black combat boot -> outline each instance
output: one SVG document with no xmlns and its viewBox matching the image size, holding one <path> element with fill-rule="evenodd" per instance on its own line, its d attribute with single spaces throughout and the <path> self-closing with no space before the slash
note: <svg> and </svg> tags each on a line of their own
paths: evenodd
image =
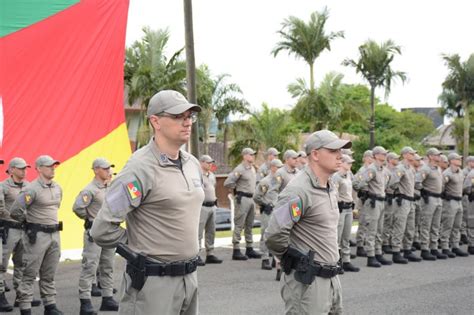
<svg viewBox="0 0 474 315">
<path fill-rule="evenodd" d="M 464 251 L 459 248 L 453 248 L 452 251 L 456 256 L 465 257 L 469 256 L 469 254 L 468 253 Z"/>
<path fill-rule="evenodd" d="M 0 294 L 0 312 L 10 312 L 13 310 L 13 306 L 9 304 L 5 296 L 5 293 L 3 292 L 1 293 Z"/>
<path fill-rule="evenodd" d="M 391 245 L 382 245 L 382 251 L 386 254 L 393 254 L 393 252 L 390 246 Z"/>
<path fill-rule="evenodd" d="M 62 313 L 57 307 L 56 304 L 48 304 L 50 305 L 46 305 L 44 311 L 44 315 L 63 315 L 63 311 Z"/>
<path fill-rule="evenodd" d="M 407 264 L 409 260 L 403 257 L 402 256 L 400 252 L 393 252 L 392 257 L 393 264 L 394 263 L 399 264 Z"/>
<path fill-rule="evenodd" d="M 198 256 L 197 262 L 197 266 L 205 266 L 205 262 L 202 260 L 200 256 Z"/>
<path fill-rule="evenodd" d="M 468 239 L 466 234 L 461 234 L 460 240 L 460 244 L 463 243 L 461 244 L 466 244 L 470 243 L 468 241 Z"/>
<path fill-rule="evenodd" d="M 410 250 L 404 250 L 404 254 L 403 257 L 407 259 L 411 262 L 421 262 L 422 260 L 423 259 L 417 256 Z"/>
<path fill-rule="evenodd" d="M 101 290 L 97 285 L 96 283 L 93 283 L 91 289 L 91 296 L 98 297 L 102 296 L 101 295 Z"/>
<path fill-rule="evenodd" d="M 80 315 L 97 315 L 97 312 L 95 312 L 92 304 L 90 299 L 80 299 L 80 305 L 81 303 L 80 310 Z"/>
<path fill-rule="evenodd" d="M 350 247 L 356 247 L 357 243 L 354 241 L 350 239 L 349 241 Z"/>
<path fill-rule="evenodd" d="M 241 249 L 234 249 L 233 251 L 232 260 L 248 260 L 248 257 L 247 256 L 242 254 L 240 250 Z"/>
<path fill-rule="evenodd" d="M 360 270 L 360 268 L 355 266 L 350 262 L 344 262 L 342 265 L 343 270 L 347 272 L 359 272 Z"/>
<path fill-rule="evenodd" d="M 33 298 L 32 303 L 31 301 L 31 306 L 34 307 L 40 306 L 41 304 L 41 300 L 40 300 Z M 15 307 L 19 307 L 19 299 L 18 294 L 15 299 L 14 306 Z"/>
<path fill-rule="evenodd" d="M 455 258 L 456 256 L 456 254 L 455 254 L 451 251 L 448 249 L 444 249 L 443 248 L 442 253 L 446 255 L 450 258 Z"/>
<path fill-rule="evenodd" d="M 432 261 L 436 261 L 437 259 L 437 257 L 431 254 L 429 250 L 422 250 L 421 253 L 421 258 L 424 260 Z"/>
<path fill-rule="evenodd" d="M 356 255 L 360 257 L 367 257 L 367 254 L 364 248 L 365 247 L 359 246 L 358 246 L 356 251 Z"/>
<path fill-rule="evenodd" d="M 206 258 L 205 263 L 208 264 L 219 264 L 223 262 L 223 260 L 222 260 L 217 257 L 213 255 L 207 255 Z"/>
<path fill-rule="evenodd" d="M 376 258 L 372 256 L 368 256 L 367 259 L 367 266 L 370 267 L 374 267 L 378 268 L 382 266 L 381 265 Z"/>
<path fill-rule="evenodd" d="M 246 254 L 245 254 L 247 257 L 253 259 L 251 258 L 260 259 L 262 255 L 254 250 L 253 247 L 247 247 L 246 250 Z"/>
<path fill-rule="evenodd" d="M 118 311 L 119 307 L 119 304 L 114 300 L 112 296 L 108 296 L 110 297 L 104 297 L 102 298 L 102 302 L 100 307 L 100 311 Z"/>
<path fill-rule="evenodd" d="M 448 256 L 440 252 L 436 249 L 431 249 L 431 254 L 435 256 L 436 256 L 437 259 L 447 259 L 448 257 Z"/>
<path fill-rule="evenodd" d="M 263 259 L 261 265 L 261 269 L 266 270 L 272 270 L 272 269 L 269 259 Z"/>
<path fill-rule="evenodd" d="M 4 281 L 4 291 L 6 292 L 10 292 L 10 290 L 11 290 L 9 286 L 8 286 L 6 281 Z"/>
<path fill-rule="evenodd" d="M 30 315 L 32 314 L 31 309 L 22 309 L 24 310 L 20 310 L 20 314 L 23 315 Z"/>
<path fill-rule="evenodd" d="M 468 253 L 472 255 L 474 255 L 474 246 L 469 246 L 468 249 Z"/>
<path fill-rule="evenodd" d="M 421 244 L 418 242 L 413 242 L 412 247 L 416 249 L 417 250 L 421 250 Z"/>
<path fill-rule="evenodd" d="M 383 255 L 375 255 L 376 260 L 382 264 L 383 265 L 392 265 L 392 261 L 388 260 L 383 257 Z"/>
</svg>

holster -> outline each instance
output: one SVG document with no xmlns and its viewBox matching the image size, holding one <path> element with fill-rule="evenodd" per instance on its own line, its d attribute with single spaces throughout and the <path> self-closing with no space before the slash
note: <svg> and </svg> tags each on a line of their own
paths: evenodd
<svg viewBox="0 0 474 315">
<path fill-rule="evenodd" d="M 268 204 L 260 206 L 260 209 L 261 213 L 266 213 L 264 214 L 270 215 L 272 213 L 273 209 L 274 208 L 270 205 L 266 205 Z"/>
<path fill-rule="evenodd" d="M 127 265 L 126 272 L 130 277 L 132 282 L 130 286 L 138 291 L 142 289 L 147 279 L 146 274 L 146 260 L 147 256 L 142 253 L 136 253 L 129 249 L 125 244 L 119 243 L 117 247 L 117 253 L 127 260 Z"/>
<path fill-rule="evenodd" d="M 33 245 L 36 243 L 37 235 L 38 230 L 36 229 L 28 229 L 26 232 L 26 234 L 29 240 L 29 243 Z"/>
<path fill-rule="evenodd" d="M 396 200 L 397 205 L 400 207 L 401 207 L 402 203 L 402 198 L 401 197 L 397 197 Z"/>
<path fill-rule="evenodd" d="M 389 194 L 386 195 L 387 204 L 390 206 L 394 205 L 393 204 L 393 195 Z"/>
<path fill-rule="evenodd" d="M 474 201 L 474 191 L 472 194 L 471 192 L 468 196 L 468 198 L 469 202 L 470 202 Z"/>
<path fill-rule="evenodd" d="M 368 197 L 368 193 L 369 192 L 360 190 L 357 194 L 358 198 L 362 201 L 362 204 L 364 204 Z"/>
<path fill-rule="evenodd" d="M 375 208 L 376 200 L 375 198 L 370 198 L 370 206 L 373 208 Z"/>
<path fill-rule="evenodd" d="M 290 274 L 291 270 L 295 268 L 294 278 L 299 282 L 309 285 L 314 281 L 315 275 L 311 266 L 313 264 L 314 256 L 315 252 L 310 250 L 308 254 L 305 255 L 295 248 L 289 247 L 283 256 L 281 260 L 281 267 L 285 274 Z"/>
<path fill-rule="evenodd" d="M 0 228 L 0 232 L 2 239 L 2 244 L 6 244 L 8 239 L 8 229 L 9 231 L 8 227 L 5 226 L 1 226 Z"/>
<path fill-rule="evenodd" d="M 236 202 L 237 204 L 241 204 L 242 196 L 243 195 L 236 195 Z"/>
</svg>

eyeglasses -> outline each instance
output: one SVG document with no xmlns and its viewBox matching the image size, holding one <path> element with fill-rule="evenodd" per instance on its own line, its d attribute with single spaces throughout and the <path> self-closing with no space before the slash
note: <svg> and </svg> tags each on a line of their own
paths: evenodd
<svg viewBox="0 0 474 315">
<path fill-rule="evenodd" d="M 163 112 L 157 114 L 154 116 L 164 117 L 168 117 L 174 120 L 185 122 L 183 121 L 190 119 L 192 123 L 195 123 L 197 120 L 198 116 L 196 112 L 193 112 L 188 115 L 182 114 L 171 114 Z"/>
</svg>

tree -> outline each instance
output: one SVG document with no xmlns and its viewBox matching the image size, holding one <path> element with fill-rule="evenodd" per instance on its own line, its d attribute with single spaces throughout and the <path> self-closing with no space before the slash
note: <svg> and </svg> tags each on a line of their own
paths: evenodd
<svg viewBox="0 0 474 315">
<path fill-rule="evenodd" d="M 371 108 L 370 131 L 370 148 L 373 148 L 375 144 L 375 89 L 382 86 L 385 90 L 385 97 L 389 95 L 391 88 L 392 80 L 399 79 L 403 82 L 407 81 L 405 72 L 395 71 L 391 68 L 391 64 L 396 54 L 401 55 L 401 48 L 395 44 L 391 39 L 378 45 L 374 40 L 369 40 L 359 47 L 359 51 L 360 55 L 358 60 L 346 59 L 343 61 L 343 65 L 347 66 L 351 66 L 356 69 L 356 73 L 360 73 L 366 81 L 367 80 L 371 88 Z"/>
<path fill-rule="evenodd" d="M 126 56 L 124 68 L 124 78 L 125 84 L 128 89 L 128 97 L 131 104 L 140 101 L 144 110 L 143 121 L 139 130 L 138 141 L 138 146 L 145 145 L 148 141 L 150 136 L 150 132 L 145 113 L 150 99 L 154 94 L 161 90 L 170 89 L 178 91 L 185 94 L 186 79 L 186 65 L 184 61 L 180 59 L 182 49 L 176 52 L 169 59 L 165 54 L 165 50 L 170 36 L 168 30 L 152 30 L 148 27 L 143 28 L 144 35 L 141 40 L 135 41 L 130 47 L 126 49 Z"/>
<path fill-rule="evenodd" d="M 461 57 L 457 54 L 452 55 L 442 55 L 449 72 L 447 76 L 442 84 L 443 92 L 440 98 L 444 108 L 449 112 L 456 112 L 456 115 L 463 118 L 463 156 L 465 161 L 469 154 L 470 124 L 470 108 L 474 101 L 474 54 L 471 54 L 466 62 L 461 62 Z"/>
<path fill-rule="evenodd" d="M 294 55 L 298 58 L 302 58 L 309 65 L 310 71 L 310 83 L 309 88 L 312 92 L 315 88 L 314 73 L 314 65 L 315 61 L 323 51 L 332 49 L 330 45 L 333 40 L 340 37 L 344 37 L 344 31 L 326 33 L 325 26 L 329 16 L 328 8 L 324 8 L 322 12 L 312 12 L 310 19 L 307 23 L 297 17 L 291 16 L 283 21 L 281 30 L 277 33 L 284 39 L 277 43 L 272 52 L 275 58 L 280 51 L 287 50 L 289 55 Z"/>
</svg>

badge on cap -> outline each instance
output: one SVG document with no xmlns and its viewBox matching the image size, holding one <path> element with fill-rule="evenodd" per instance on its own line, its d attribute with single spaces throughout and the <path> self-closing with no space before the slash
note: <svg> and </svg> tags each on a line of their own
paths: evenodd
<svg viewBox="0 0 474 315">
<path fill-rule="evenodd" d="M 302 203 L 300 198 L 297 198 L 299 199 L 290 203 L 290 215 L 293 221 L 293 222 L 297 223 L 300 220 L 302 211 Z"/>
<path fill-rule="evenodd" d="M 136 180 L 127 184 L 127 188 L 131 198 L 133 200 L 140 197 L 142 195 L 140 191 L 138 182 Z"/>
</svg>

